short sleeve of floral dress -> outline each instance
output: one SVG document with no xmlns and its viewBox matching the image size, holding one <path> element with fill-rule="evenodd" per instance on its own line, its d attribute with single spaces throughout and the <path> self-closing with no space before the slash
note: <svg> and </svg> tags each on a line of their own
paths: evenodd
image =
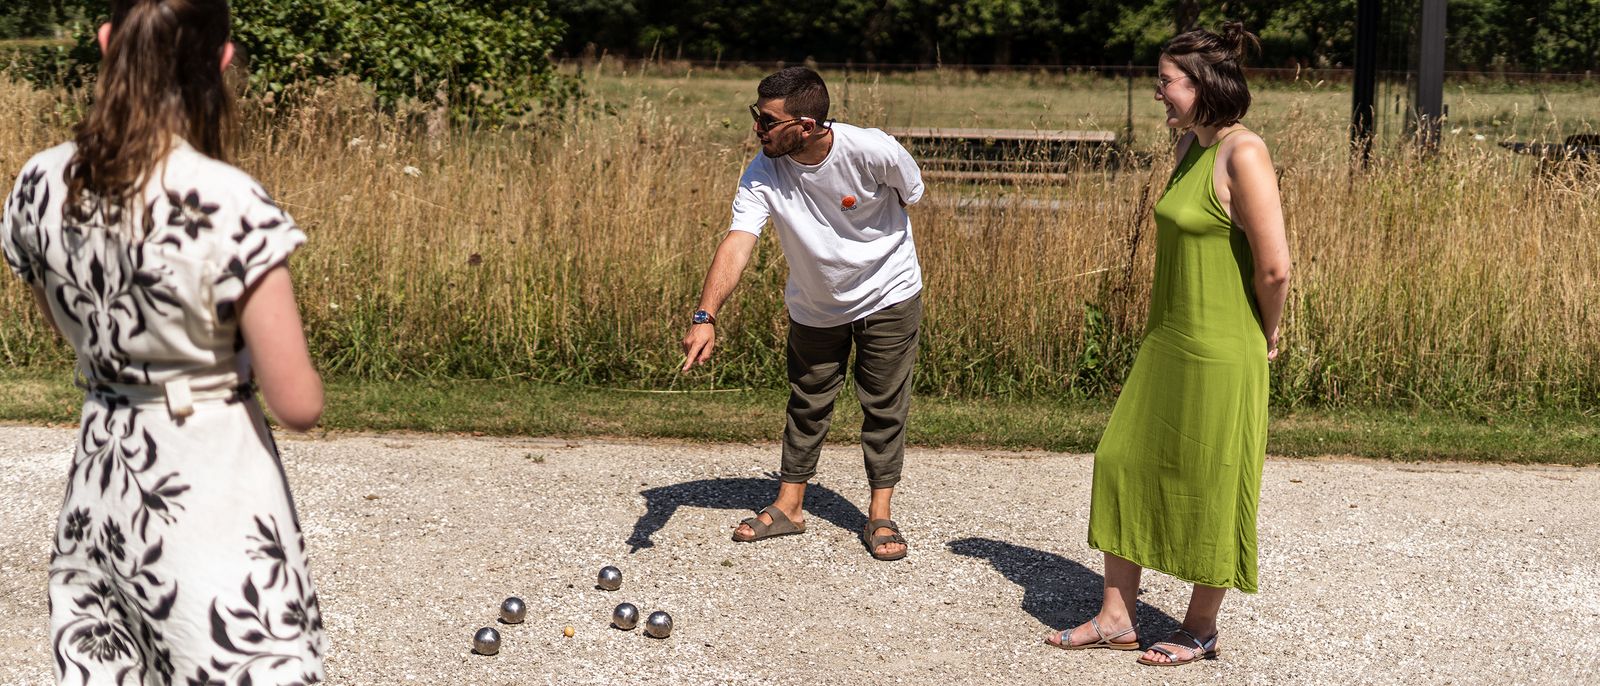
<svg viewBox="0 0 1600 686">
<path fill-rule="evenodd" d="M 133 207 L 115 207 L 87 195 L 68 205 L 66 174 L 74 149 L 69 143 L 40 153 L 26 164 L 0 214 L 0 241 L 8 268 L 45 295 L 55 321 L 76 352 L 78 380 L 85 390 L 80 433 L 70 467 L 50 565 L 51 645 L 59 683 L 313 683 L 323 680 L 323 626 L 299 523 L 276 448 L 251 384 L 250 357 L 238 328 L 238 303 L 253 285 L 305 242 L 305 235 L 249 175 L 178 142 Z"/>
</svg>

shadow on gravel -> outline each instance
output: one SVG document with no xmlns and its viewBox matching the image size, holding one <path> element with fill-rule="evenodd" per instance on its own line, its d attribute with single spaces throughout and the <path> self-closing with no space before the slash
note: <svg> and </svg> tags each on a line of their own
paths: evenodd
<svg viewBox="0 0 1600 686">
<path fill-rule="evenodd" d="M 646 499 L 646 513 L 636 522 L 627 543 L 631 548 L 630 553 L 655 546 L 650 537 L 664 527 L 678 508 L 683 506 L 717 508 L 757 512 L 771 503 L 776 494 L 779 481 L 774 478 L 738 478 L 706 479 L 647 489 L 639 493 Z M 852 532 L 860 532 L 866 525 L 866 516 L 855 504 L 825 486 L 812 481 L 806 490 L 805 509 L 809 530 L 818 518 Z M 730 519 L 727 530 L 729 535 L 737 520 Z"/>
<path fill-rule="evenodd" d="M 1086 621 L 1097 613 L 1102 597 L 1103 577 L 1082 565 L 1059 555 L 994 539 L 972 537 L 949 542 L 947 546 L 954 554 L 986 560 L 1006 578 L 1024 589 L 1022 608 L 1042 623 L 1056 630 L 1071 628 Z M 1148 645 L 1157 637 L 1168 636 L 1180 625 L 1177 619 L 1141 601 L 1137 605 L 1140 641 Z"/>
</svg>

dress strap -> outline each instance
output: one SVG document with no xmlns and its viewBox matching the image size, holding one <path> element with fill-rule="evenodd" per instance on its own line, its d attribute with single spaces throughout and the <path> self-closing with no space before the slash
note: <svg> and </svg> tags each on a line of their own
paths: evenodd
<svg viewBox="0 0 1600 686">
<path fill-rule="evenodd" d="M 1215 141 L 1211 147 L 1215 148 L 1219 146 L 1221 142 L 1225 140 L 1229 137 L 1237 133 L 1250 130 L 1244 127 L 1240 127 L 1226 133 Z"/>
</svg>

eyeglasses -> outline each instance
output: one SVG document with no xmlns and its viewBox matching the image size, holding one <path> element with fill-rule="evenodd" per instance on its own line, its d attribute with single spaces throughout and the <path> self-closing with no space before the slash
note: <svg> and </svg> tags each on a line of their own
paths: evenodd
<svg viewBox="0 0 1600 686">
<path fill-rule="evenodd" d="M 773 120 L 770 116 L 760 111 L 755 104 L 750 104 L 748 108 L 758 130 L 764 133 L 770 132 L 774 127 L 807 119 L 807 117 L 798 117 L 782 120 Z"/>
<path fill-rule="evenodd" d="M 1164 93 L 1165 89 L 1171 85 L 1181 80 L 1189 78 L 1190 76 L 1186 75 L 1174 79 L 1168 80 L 1164 78 L 1158 78 L 1156 81 L 1156 91 Z"/>
</svg>

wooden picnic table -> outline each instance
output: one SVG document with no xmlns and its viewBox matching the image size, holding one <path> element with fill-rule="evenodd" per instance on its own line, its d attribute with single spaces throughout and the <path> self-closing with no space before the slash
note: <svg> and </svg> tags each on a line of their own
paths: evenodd
<svg viewBox="0 0 1600 686">
<path fill-rule="evenodd" d="M 930 178 L 969 182 L 992 181 L 1011 183 L 1055 183 L 1070 178 L 1065 172 L 1086 167 L 1107 164 L 1119 149 L 1119 140 L 1116 132 L 1096 130 L 1011 129 L 981 128 L 899 127 L 884 129 L 914 153 Z"/>
<path fill-rule="evenodd" d="M 936 141 L 1027 142 L 1062 143 L 1113 145 L 1117 143 L 1117 134 L 1111 131 L 1089 130 L 996 129 L 992 128 L 957 128 L 906 127 L 884 129 L 887 133 L 901 139 Z"/>
</svg>

